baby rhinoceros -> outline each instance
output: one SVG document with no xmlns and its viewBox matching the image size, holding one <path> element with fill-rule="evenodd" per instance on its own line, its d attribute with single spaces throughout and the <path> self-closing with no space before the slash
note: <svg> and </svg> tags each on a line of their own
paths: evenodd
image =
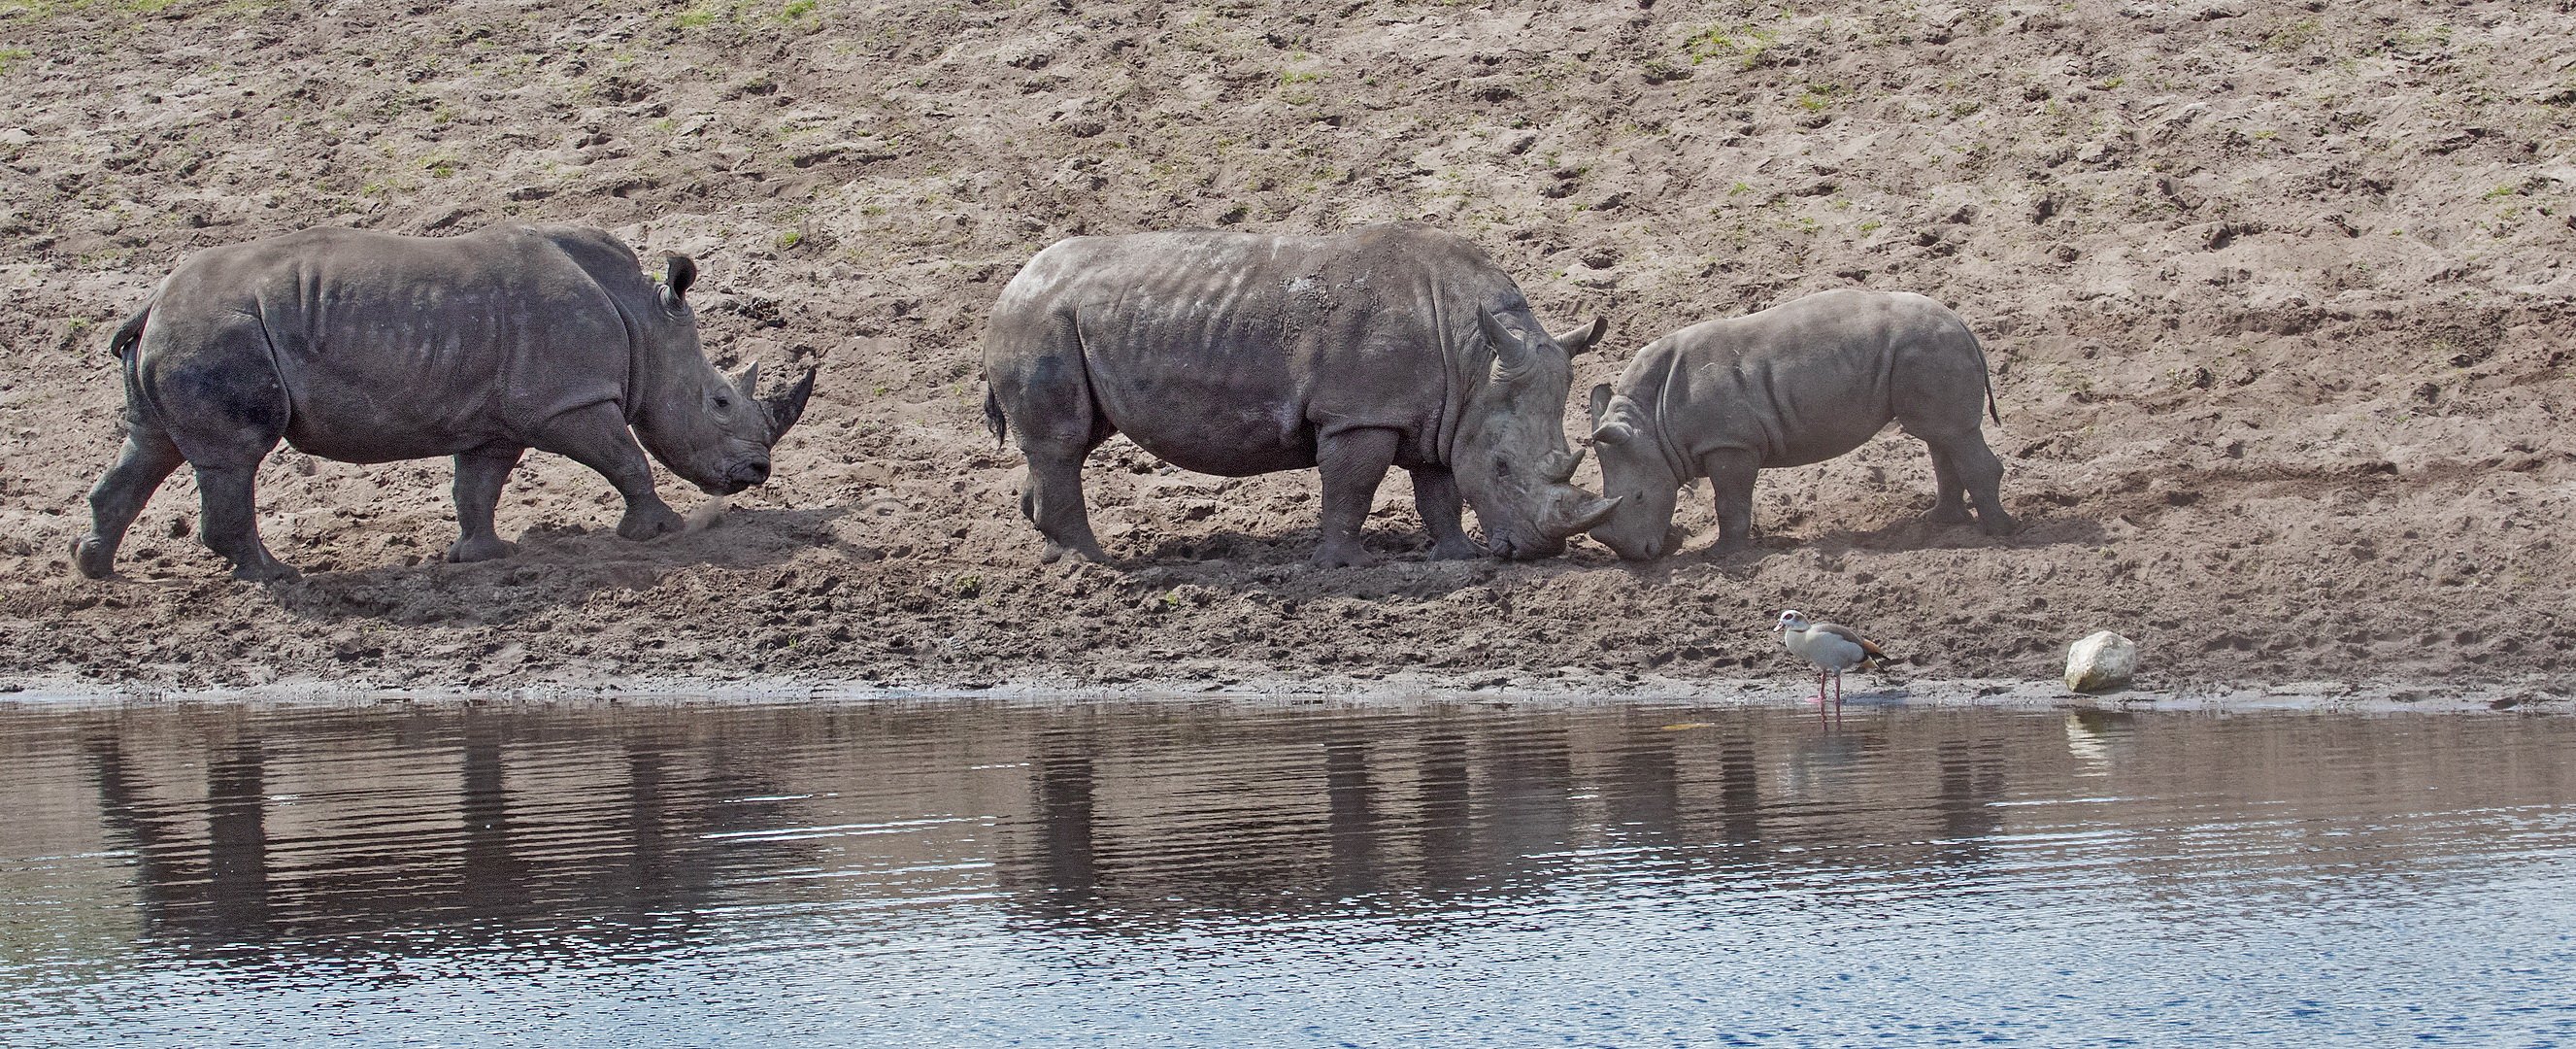
<svg viewBox="0 0 2576 1049">
<path fill-rule="evenodd" d="M 1929 298 L 1914 294 L 1842 290 L 1814 294 L 1743 317 L 1702 322 L 1665 336 L 1642 349 L 1617 382 L 1594 387 L 1589 404 L 1606 496 L 1621 501 L 1589 534 L 1625 558 L 1644 561 L 1669 553 L 1677 488 L 1698 476 L 1711 478 L 1720 534 L 1714 553 L 1731 553 L 1749 543 L 1756 471 L 1818 462 L 1850 452 L 1894 420 L 1930 447 L 1937 487 L 1932 522 L 1966 522 L 1970 500 L 1986 534 L 2006 535 L 2016 526 L 1998 498 L 2002 467 L 1981 436 L 1980 408 L 1996 413 L 1983 350 L 1960 317 Z"/>
<path fill-rule="evenodd" d="M 755 370 L 724 376 L 706 361 L 686 293 L 696 273 L 690 258 L 672 254 L 658 289 L 628 247 L 604 231 L 569 227 L 495 227 L 452 238 L 417 238 L 330 227 L 206 250 L 184 261 L 114 335 L 127 398 L 124 451 L 90 493 L 94 526 L 72 547 L 77 570 L 93 579 L 109 575 L 120 540 L 153 491 L 183 461 L 194 466 L 202 496 L 202 541 L 231 561 L 236 579 L 267 580 L 296 574 L 270 554 L 256 533 L 255 470 L 281 439 L 316 457 L 363 464 L 452 454 L 457 467 L 453 495 L 462 536 L 446 554 L 453 561 L 484 561 L 512 551 L 494 532 L 493 512 L 508 475 L 528 448 L 562 454 L 604 475 L 626 500 L 619 535 L 640 540 L 679 530 L 683 521 L 655 492 L 650 466 L 636 444 L 709 494 L 730 494 L 769 479 L 771 448 L 800 415 L 813 387 L 812 371 L 780 397 L 755 399 Z"/>
</svg>

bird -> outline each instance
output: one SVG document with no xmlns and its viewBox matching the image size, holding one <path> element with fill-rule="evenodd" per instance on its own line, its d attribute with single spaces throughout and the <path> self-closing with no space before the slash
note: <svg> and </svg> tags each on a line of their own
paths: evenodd
<svg viewBox="0 0 2576 1049">
<path fill-rule="evenodd" d="M 1825 683 L 1830 678 L 1833 684 L 1833 710 L 1838 718 L 1841 705 L 1841 674 L 1851 669 L 1873 669 L 1893 660 L 1877 643 L 1849 628 L 1837 624 L 1812 622 L 1800 611 L 1791 609 L 1781 612 L 1776 625 L 1788 650 L 1819 669 L 1817 703 L 1822 717 L 1826 700 Z"/>
</svg>

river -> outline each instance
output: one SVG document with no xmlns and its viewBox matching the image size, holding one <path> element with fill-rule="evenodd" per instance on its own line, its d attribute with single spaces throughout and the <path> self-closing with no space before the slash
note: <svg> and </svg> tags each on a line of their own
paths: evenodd
<svg viewBox="0 0 2576 1049">
<path fill-rule="evenodd" d="M 1123 1045 L 2357 1044 L 2547 1045 L 2576 1037 L 2576 718 L 2513 714 L 2164 713 L 1861 706 L 1832 726 L 1803 709 L 1669 704 L 928 699 L 776 705 L 690 702 L 0 705 L 0 1043 L 12 1045 Z"/>
</svg>

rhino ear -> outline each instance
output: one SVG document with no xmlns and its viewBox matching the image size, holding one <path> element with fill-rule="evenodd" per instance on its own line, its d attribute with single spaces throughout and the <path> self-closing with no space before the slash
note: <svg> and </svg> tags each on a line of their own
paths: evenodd
<svg viewBox="0 0 2576 1049">
<path fill-rule="evenodd" d="M 748 399 L 756 397 L 758 374 L 758 365 L 756 361 L 746 364 L 727 378 L 733 384 L 744 398 Z"/>
<path fill-rule="evenodd" d="M 1573 333 L 1557 337 L 1557 342 L 1562 346 L 1569 357 L 1578 356 L 1596 344 L 1606 331 L 1606 318 L 1597 317 L 1590 325 Z"/>
<path fill-rule="evenodd" d="M 1625 445 L 1637 438 L 1638 432 L 1629 419 L 1634 418 L 1633 411 L 1628 418 L 1616 418 L 1608 414 L 1621 399 L 1605 384 L 1595 386 L 1590 394 L 1591 414 L 1594 427 L 1592 436 L 1595 443 L 1601 445 Z"/>
<path fill-rule="evenodd" d="M 693 260 L 685 255 L 673 253 L 666 256 L 666 267 L 661 297 L 666 307 L 676 310 L 681 307 L 685 293 L 696 279 L 697 269 Z"/>
</svg>

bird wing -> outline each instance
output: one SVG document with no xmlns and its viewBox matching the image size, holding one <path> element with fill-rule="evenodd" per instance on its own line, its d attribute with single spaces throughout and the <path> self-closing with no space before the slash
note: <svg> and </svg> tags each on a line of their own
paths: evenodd
<svg viewBox="0 0 2576 1049">
<path fill-rule="evenodd" d="M 1864 654 L 1867 660 L 1891 660 L 1895 657 L 1889 656 L 1878 644 L 1855 631 L 1837 624 L 1823 623 L 1812 625 L 1811 630 L 1835 636 L 1858 646 Z"/>
</svg>

